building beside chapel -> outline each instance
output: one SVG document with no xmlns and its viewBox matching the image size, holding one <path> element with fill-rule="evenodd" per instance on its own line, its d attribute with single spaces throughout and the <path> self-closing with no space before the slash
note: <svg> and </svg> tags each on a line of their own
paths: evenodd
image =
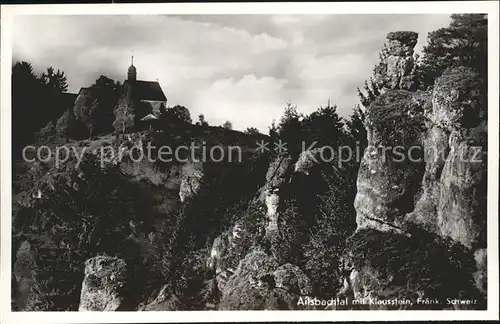
<svg viewBox="0 0 500 324">
<path fill-rule="evenodd" d="M 116 117 L 113 125 L 116 130 L 122 132 L 133 129 L 142 128 L 144 123 L 148 124 L 148 120 L 150 120 L 158 117 L 162 109 L 166 108 L 167 99 L 158 81 L 146 81 L 137 79 L 137 70 L 133 63 L 133 56 L 131 65 L 128 69 L 127 74 L 127 78 L 123 84 L 121 94 L 114 112 Z"/>
</svg>

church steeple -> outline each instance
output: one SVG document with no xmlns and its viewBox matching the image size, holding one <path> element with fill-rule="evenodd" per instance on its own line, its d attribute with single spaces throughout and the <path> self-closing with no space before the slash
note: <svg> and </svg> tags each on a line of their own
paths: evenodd
<svg viewBox="0 0 500 324">
<path fill-rule="evenodd" d="M 131 65 L 128 69 L 128 74 L 127 79 L 130 81 L 136 81 L 137 79 L 137 71 L 134 65 L 133 64 L 133 55 L 131 58 Z"/>
</svg>

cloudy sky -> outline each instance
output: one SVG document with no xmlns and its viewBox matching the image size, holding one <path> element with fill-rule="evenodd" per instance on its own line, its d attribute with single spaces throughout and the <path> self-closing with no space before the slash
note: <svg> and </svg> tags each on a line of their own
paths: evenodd
<svg viewBox="0 0 500 324">
<path fill-rule="evenodd" d="M 18 16 L 14 22 L 13 61 L 23 60 L 31 62 L 37 72 L 49 66 L 66 71 L 70 92 L 77 92 L 80 87 L 90 86 L 100 74 L 123 82 L 132 54 L 141 80 L 159 80 L 171 106 L 178 104 L 188 107 L 194 120 L 202 112 L 210 125 L 219 125 L 229 119 L 237 130 L 253 126 L 265 132 L 273 119 L 279 118 L 287 101 L 297 105 L 300 111 L 308 114 L 329 101 L 338 105 L 340 115 L 347 116 L 358 101 L 356 90 L 371 74 L 386 34 L 398 30 L 413 30 L 420 34 L 417 51 L 425 44 L 427 33 L 449 24 L 449 15 L 194 15 L 168 16 L 162 15 L 102 16 Z"/>
</svg>

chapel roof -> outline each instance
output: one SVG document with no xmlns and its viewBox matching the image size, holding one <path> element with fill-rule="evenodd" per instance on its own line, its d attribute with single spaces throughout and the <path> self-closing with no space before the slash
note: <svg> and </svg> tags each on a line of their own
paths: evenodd
<svg viewBox="0 0 500 324">
<path fill-rule="evenodd" d="M 163 101 L 166 101 L 167 99 L 164 94 L 159 83 L 156 81 L 146 81 L 138 80 L 136 81 L 126 80 L 125 83 L 129 84 L 132 88 L 136 95 L 139 100 Z"/>
</svg>

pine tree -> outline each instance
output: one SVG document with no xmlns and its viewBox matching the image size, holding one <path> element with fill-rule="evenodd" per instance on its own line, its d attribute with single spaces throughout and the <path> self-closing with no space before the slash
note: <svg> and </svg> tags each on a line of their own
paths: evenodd
<svg viewBox="0 0 500 324">
<path fill-rule="evenodd" d="M 445 69 L 451 66 L 465 66 L 474 68 L 485 77 L 487 73 L 487 35 L 488 23 L 486 14 L 453 14 L 451 17 L 451 22 L 449 26 L 429 33 L 428 38 L 428 43 L 423 49 L 422 67 L 423 77 L 423 83 L 425 87 L 433 85 L 435 79 L 441 75 Z"/>
<path fill-rule="evenodd" d="M 363 107 L 368 108 L 371 103 L 380 95 L 381 89 L 383 85 L 378 81 L 381 77 L 387 73 L 387 58 L 389 55 L 388 49 L 385 43 L 379 54 L 379 61 L 375 67 L 373 71 L 373 76 L 364 82 L 364 93 L 358 86 L 357 90 L 358 96 Z"/>
</svg>

